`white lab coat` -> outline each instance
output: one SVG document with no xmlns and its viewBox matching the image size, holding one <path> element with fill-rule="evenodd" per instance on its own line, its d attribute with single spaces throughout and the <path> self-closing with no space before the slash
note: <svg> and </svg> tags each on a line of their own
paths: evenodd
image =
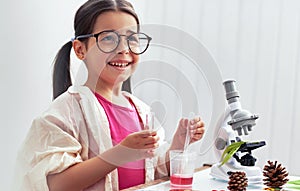
<svg viewBox="0 0 300 191">
<path fill-rule="evenodd" d="M 49 190 L 47 184 L 46 178 L 48 174 L 58 173 L 75 164 L 96 156 L 105 151 L 113 146 L 110 134 L 109 123 L 104 110 L 91 90 L 84 86 L 71 86 L 66 92 L 53 101 L 48 110 L 39 117 L 34 120 L 19 154 L 17 161 L 17 177 L 14 182 L 16 190 L 29 191 L 45 191 Z M 158 168 L 156 164 L 165 164 L 164 155 L 159 153 L 166 153 L 167 144 L 160 143 L 161 147 L 157 157 L 150 159 L 146 159 L 145 165 L 146 173 L 146 182 L 153 180 L 155 171 L 159 173 L 157 178 L 167 175 L 166 166 L 162 165 Z M 116 169 L 110 173 L 103 179 L 85 190 L 91 191 L 114 190 L 118 190 L 118 175 Z M 144 103 L 129 93 L 124 92 L 125 96 L 131 98 L 137 109 L 143 121 L 145 120 L 145 115 L 150 112 L 150 108 Z M 161 140 L 164 140 L 164 129 L 159 127 L 158 132 Z"/>
</svg>

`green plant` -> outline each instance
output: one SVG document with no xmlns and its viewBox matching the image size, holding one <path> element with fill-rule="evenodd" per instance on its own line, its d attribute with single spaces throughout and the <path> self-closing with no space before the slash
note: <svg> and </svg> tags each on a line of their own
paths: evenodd
<svg viewBox="0 0 300 191">
<path fill-rule="evenodd" d="M 242 145 L 246 142 L 243 141 L 239 141 L 241 142 L 235 142 L 226 147 L 226 148 L 223 153 L 221 157 L 221 162 L 220 166 L 224 165 L 238 150 L 241 146 Z"/>
<path fill-rule="evenodd" d="M 289 181 L 286 183 L 296 185 L 300 185 L 300 180 L 295 180 L 293 181 Z"/>
</svg>

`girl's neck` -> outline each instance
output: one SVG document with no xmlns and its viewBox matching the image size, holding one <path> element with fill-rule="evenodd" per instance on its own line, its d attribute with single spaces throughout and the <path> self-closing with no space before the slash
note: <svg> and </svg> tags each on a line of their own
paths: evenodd
<svg viewBox="0 0 300 191">
<path fill-rule="evenodd" d="M 109 100 L 110 100 L 115 97 L 123 97 L 121 89 L 121 86 L 119 87 L 110 88 L 105 86 L 103 86 L 100 84 L 99 86 L 98 84 L 95 90 L 95 92 L 96 92 L 104 97 Z"/>
<path fill-rule="evenodd" d="M 130 105 L 129 101 L 128 100 L 122 93 L 122 83 L 115 84 L 111 85 L 104 82 L 98 82 L 96 86 L 92 91 L 94 91 L 99 94 L 107 100 L 114 104 L 119 105 L 125 107 L 129 107 Z M 86 84 L 86 85 L 90 88 L 88 84 Z"/>
</svg>

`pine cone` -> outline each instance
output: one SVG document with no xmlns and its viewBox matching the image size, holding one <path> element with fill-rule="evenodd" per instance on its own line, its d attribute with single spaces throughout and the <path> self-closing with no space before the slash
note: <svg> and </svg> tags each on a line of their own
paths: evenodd
<svg viewBox="0 0 300 191">
<path fill-rule="evenodd" d="M 246 187 L 248 186 L 248 180 L 245 172 L 238 171 L 236 172 L 231 172 L 227 173 L 231 176 L 229 176 L 228 186 L 227 188 L 231 191 L 246 191 Z"/>
<path fill-rule="evenodd" d="M 263 173 L 263 174 L 265 178 L 263 180 L 265 185 L 269 187 L 270 188 L 276 188 L 281 189 L 283 185 L 287 183 L 289 179 L 287 178 L 288 174 L 284 166 L 283 168 L 281 164 L 278 164 L 277 166 L 277 161 L 275 161 L 275 163 L 268 161 L 268 164 L 264 166 Z"/>
</svg>

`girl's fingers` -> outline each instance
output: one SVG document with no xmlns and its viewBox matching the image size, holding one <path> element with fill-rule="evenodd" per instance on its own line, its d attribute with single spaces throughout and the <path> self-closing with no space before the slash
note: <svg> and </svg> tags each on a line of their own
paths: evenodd
<svg viewBox="0 0 300 191">
<path fill-rule="evenodd" d="M 203 134 L 205 130 L 203 127 L 198 128 L 190 131 L 192 132 L 190 133 L 197 134 Z"/>
<path fill-rule="evenodd" d="M 154 149 L 158 148 L 159 144 L 157 143 L 153 144 L 146 145 L 143 147 L 143 151 L 145 149 Z"/>
<path fill-rule="evenodd" d="M 158 142 L 159 138 L 158 136 L 151 136 L 146 138 L 143 140 L 143 141 L 145 145 L 148 144 L 152 144 Z"/>
<path fill-rule="evenodd" d="M 142 138 L 146 138 L 150 136 L 154 136 L 158 134 L 157 133 L 156 131 L 142 130 L 144 131 L 138 132 L 138 135 L 142 137 Z"/>
<path fill-rule="evenodd" d="M 205 131 L 205 129 L 203 128 L 198 128 L 194 130 L 191 130 L 191 137 L 194 139 L 198 140 L 202 138 Z"/>
<path fill-rule="evenodd" d="M 159 147 L 159 143 L 157 142 L 153 143 L 145 144 L 143 148 L 144 149 L 154 149 Z"/>
<path fill-rule="evenodd" d="M 192 138 L 192 142 L 200 140 L 203 136 L 203 134 L 194 134 Z"/>
<path fill-rule="evenodd" d="M 180 121 L 180 127 L 185 128 L 188 124 L 188 119 L 186 119 L 182 118 Z"/>
<path fill-rule="evenodd" d="M 202 120 L 201 119 L 200 117 L 196 117 L 190 121 L 191 125 L 192 125 Z"/>
<path fill-rule="evenodd" d="M 190 125 L 190 129 L 193 130 L 194 130 L 200 127 L 200 128 L 205 126 L 204 122 L 202 121 L 197 122 L 196 124 L 192 125 Z"/>
</svg>

